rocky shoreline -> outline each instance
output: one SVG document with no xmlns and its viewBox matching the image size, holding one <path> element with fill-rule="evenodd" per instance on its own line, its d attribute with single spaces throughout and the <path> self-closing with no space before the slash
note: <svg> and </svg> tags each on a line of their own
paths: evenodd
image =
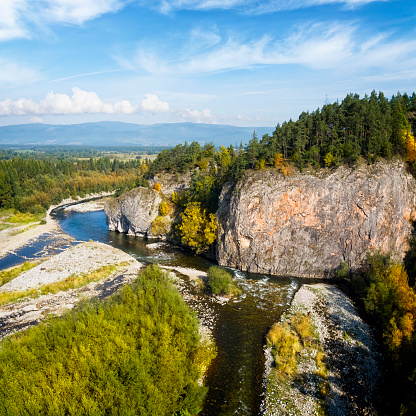
<svg viewBox="0 0 416 416">
<path fill-rule="evenodd" d="M 292 316 L 299 312 L 310 317 L 325 355 L 324 363 L 328 371 L 326 379 L 325 394 L 322 394 L 317 378 L 318 369 L 315 358 L 304 347 L 300 352 L 300 360 L 296 374 L 279 381 L 274 375 L 272 358 L 270 349 L 265 349 L 266 365 L 264 380 L 264 396 L 261 415 L 265 416 L 280 415 L 316 415 L 323 411 L 330 415 L 378 415 L 373 403 L 378 400 L 378 386 L 381 375 L 381 356 L 377 350 L 377 345 L 373 338 L 370 327 L 362 321 L 351 301 L 341 290 L 327 284 L 303 285 L 297 292 L 287 313 L 283 315 L 282 322 L 290 322 Z"/>
</svg>

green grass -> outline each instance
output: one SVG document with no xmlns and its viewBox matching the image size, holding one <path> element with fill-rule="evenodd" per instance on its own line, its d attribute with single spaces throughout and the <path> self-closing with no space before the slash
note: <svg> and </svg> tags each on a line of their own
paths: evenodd
<svg viewBox="0 0 416 416">
<path fill-rule="evenodd" d="M 0 305 L 1 305 L 16 301 L 23 298 L 30 297 L 36 297 L 49 294 L 55 294 L 61 291 L 67 291 L 71 289 L 79 288 L 93 282 L 101 280 L 109 276 L 113 272 L 119 268 L 128 264 L 128 262 L 124 262 L 117 264 L 103 266 L 96 270 L 88 274 L 74 275 L 69 277 L 64 280 L 41 286 L 35 289 L 31 289 L 26 291 L 4 292 L 0 292 Z"/>
<path fill-rule="evenodd" d="M 0 224 L 0 231 L 1 231 L 8 228 L 13 227 L 13 224 L 1 223 Z"/>
<path fill-rule="evenodd" d="M 7 222 L 16 224 L 17 223 L 24 224 L 32 222 L 39 221 L 39 216 L 31 213 L 22 213 L 17 211 L 14 215 L 8 218 L 7 217 Z"/>
<path fill-rule="evenodd" d="M 157 266 L 149 266 L 131 286 L 125 286 L 115 295 L 102 302 L 89 301 L 60 318 L 53 318 L 26 331 L 15 334 L 1 343 L 0 354 L 0 415 L 116 415 L 131 416 L 197 414 L 201 408 L 206 389 L 198 384 L 201 366 L 208 366 L 201 351 L 196 314 L 190 311 L 177 291 Z"/>
</svg>

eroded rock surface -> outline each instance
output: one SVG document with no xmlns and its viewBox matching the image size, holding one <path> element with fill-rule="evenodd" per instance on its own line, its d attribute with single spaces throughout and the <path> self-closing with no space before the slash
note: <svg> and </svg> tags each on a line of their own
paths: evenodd
<svg viewBox="0 0 416 416">
<path fill-rule="evenodd" d="M 109 228 L 112 231 L 116 231 L 138 236 L 145 237 L 151 235 L 151 227 L 152 223 L 159 214 L 159 205 L 162 200 L 160 193 L 153 189 L 139 187 L 127 192 L 115 199 L 110 200 L 105 207 L 105 211 Z"/>
<path fill-rule="evenodd" d="M 383 253 L 391 253 L 398 258 L 402 258 L 408 246 L 407 240 L 411 232 L 411 220 L 415 219 L 415 199 L 416 181 L 405 169 L 401 161 L 383 162 L 370 166 L 363 165 L 356 169 L 341 167 L 332 173 L 323 172 L 319 175 L 304 173 L 286 177 L 275 171 L 261 171 L 248 173 L 236 183 L 226 184 L 220 197 L 218 213 L 219 226 L 218 233 L 217 259 L 219 264 L 258 273 L 312 277 L 324 277 L 330 275 L 345 261 L 352 269 L 357 268 L 365 258 L 368 251 L 377 250 Z"/>
</svg>

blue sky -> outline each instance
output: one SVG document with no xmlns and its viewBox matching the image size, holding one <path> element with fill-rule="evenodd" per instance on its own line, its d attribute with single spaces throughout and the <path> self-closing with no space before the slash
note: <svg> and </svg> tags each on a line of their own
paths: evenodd
<svg viewBox="0 0 416 416">
<path fill-rule="evenodd" d="M 291 118 L 296 120 L 302 111 L 312 111 L 326 103 L 343 99 L 347 93 L 369 94 L 373 89 L 390 96 L 398 91 L 412 93 L 416 88 L 416 1 L 411 0 L 155 0 L 0 0 L 0 125 L 37 122 L 66 124 L 92 121 L 113 120 L 144 124 L 185 121 L 253 126 L 273 126 Z"/>
</svg>

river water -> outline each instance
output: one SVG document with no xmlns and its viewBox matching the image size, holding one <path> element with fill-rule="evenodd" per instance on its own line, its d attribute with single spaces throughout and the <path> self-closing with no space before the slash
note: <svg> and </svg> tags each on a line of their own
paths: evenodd
<svg viewBox="0 0 416 416">
<path fill-rule="evenodd" d="M 218 355 L 211 365 L 206 378 L 206 385 L 210 388 L 200 416 L 258 415 L 260 411 L 264 365 L 263 347 L 265 335 L 272 324 L 277 321 L 288 306 L 300 283 L 300 279 L 250 274 L 230 269 L 243 294 L 225 304 L 210 304 L 217 321 L 212 331 L 218 348 Z M 214 263 L 167 244 L 161 244 L 155 249 L 154 240 L 150 241 L 108 231 L 104 211 L 82 213 L 76 212 L 68 212 L 58 208 L 54 213 L 63 231 L 71 236 L 77 241 L 86 241 L 90 239 L 112 245 L 127 252 L 141 262 L 148 263 L 158 263 L 165 266 L 176 266 L 189 267 L 205 271 Z M 36 257 L 38 253 L 45 253 L 45 247 L 41 247 L 40 238 L 34 250 L 30 245 L 23 248 L 12 257 L 6 257 L 0 260 L 0 269 L 10 266 L 10 262 L 16 262 L 16 255 L 25 258 Z M 207 302 L 206 296 L 195 296 L 197 302 Z M 63 241 L 60 248 L 66 248 L 68 243 Z M 53 236 L 46 239 L 49 246 Z"/>
</svg>

